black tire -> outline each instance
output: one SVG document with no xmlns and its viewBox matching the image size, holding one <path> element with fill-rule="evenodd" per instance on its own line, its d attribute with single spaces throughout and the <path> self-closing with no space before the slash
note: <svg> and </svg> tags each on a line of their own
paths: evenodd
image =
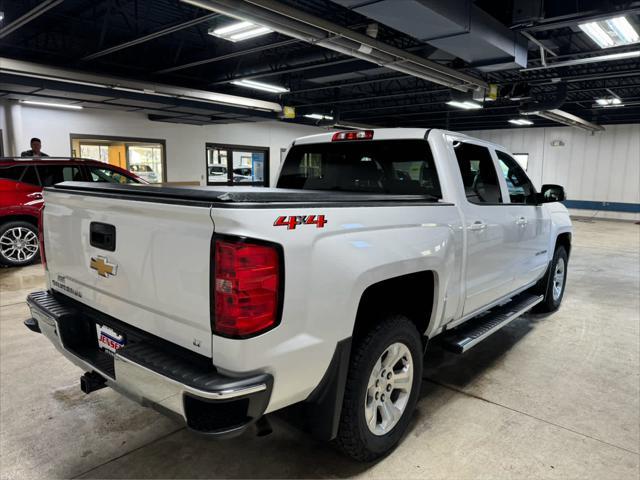
<svg viewBox="0 0 640 480">
<path fill-rule="evenodd" d="M 8 266 L 12 266 L 16 267 L 29 265 L 39 260 L 40 256 L 38 238 L 38 228 L 29 222 L 21 221 L 10 221 L 0 225 L 0 264 Z M 7 248 L 8 243 L 13 237 L 12 232 L 18 231 L 23 232 L 27 231 L 35 235 L 35 245 L 37 246 L 35 254 L 23 260 L 16 258 L 16 251 Z M 31 234 L 28 239 L 32 239 Z"/>
<path fill-rule="evenodd" d="M 409 425 L 419 394 L 422 377 L 422 365 L 423 361 L 421 337 L 414 324 L 403 315 L 390 315 L 355 343 L 351 358 L 336 444 L 345 454 L 358 461 L 372 461 L 389 453 L 400 441 Z M 402 343 L 408 350 L 412 358 L 410 371 L 414 372 L 408 399 L 400 417 L 387 434 L 375 435 L 367 425 L 365 417 L 365 406 L 369 380 L 375 366 L 387 349 L 396 343 Z M 377 407 L 375 407 L 375 416 L 379 419 Z"/>
<path fill-rule="evenodd" d="M 564 246 L 558 246 L 555 251 L 553 259 L 549 266 L 548 272 L 534 288 L 535 293 L 544 295 L 543 301 L 534 307 L 533 312 L 540 313 L 550 313 L 555 311 L 560 307 L 566 286 L 566 279 L 568 268 L 568 256 Z M 554 295 L 554 278 L 559 262 L 563 262 L 564 268 L 563 267 L 562 287 L 559 295 Z"/>
</svg>

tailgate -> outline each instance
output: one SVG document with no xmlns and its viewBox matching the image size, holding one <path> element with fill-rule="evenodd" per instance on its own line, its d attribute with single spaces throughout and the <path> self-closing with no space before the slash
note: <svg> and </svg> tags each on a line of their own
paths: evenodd
<svg viewBox="0 0 640 480">
<path fill-rule="evenodd" d="M 45 251 L 51 287 L 87 305 L 140 329 L 201 354 L 211 356 L 210 296 L 209 291 L 210 278 L 211 244 L 213 229 L 209 206 L 203 205 L 185 205 L 114 198 L 109 195 L 87 195 L 50 190 L 45 191 L 44 230 Z M 115 231 L 115 248 L 109 245 L 107 236 Z"/>
</svg>

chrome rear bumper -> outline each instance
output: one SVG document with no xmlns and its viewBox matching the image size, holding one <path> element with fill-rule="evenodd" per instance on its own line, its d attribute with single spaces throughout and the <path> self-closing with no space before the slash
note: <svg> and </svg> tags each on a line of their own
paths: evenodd
<svg viewBox="0 0 640 480">
<path fill-rule="evenodd" d="M 108 386 L 143 405 L 153 407 L 160 411 L 183 419 L 190 428 L 201 433 L 220 436 L 239 433 L 263 415 L 269 401 L 273 380 L 269 374 L 259 374 L 246 377 L 232 377 L 219 374 L 211 364 L 208 368 L 200 362 L 189 362 L 189 356 L 181 352 L 169 351 L 178 348 L 153 342 L 150 336 L 105 315 L 82 306 L 61 294 L 48 292 L 35 292 L 28 296 L 27 301 L 33 318 L 42 334 L 46 336 L 63 355 L 86 372 L 95 372 L 104 377 Z M 119 350 L 112 356 L 98 350 L 95 338 L 95 322 L 114 326 L 121 331 L 125 330 L 135 341 Z M 34 332 L 33 323 L 30 319 L 28 327 Z"/>
</svg>

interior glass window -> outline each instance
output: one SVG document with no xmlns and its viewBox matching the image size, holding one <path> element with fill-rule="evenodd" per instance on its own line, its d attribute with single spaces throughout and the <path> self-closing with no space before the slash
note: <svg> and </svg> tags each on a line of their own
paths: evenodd
<svg viewBox="0 0 640 480">
<path fill-rule="evenodd" d="M 535 203 L 536 191 L 532 183 L 518 162 L 509 155 L 500 151 L 496 151 L 501 169 L 507 184 L 511 203 Z"/>
<path fill-rule="evenodd" d="M 466 196 L 469 202 L 477 204 L 492 204 L 503 203 L 497 174 L 489 149 L 485 147 L 468 143 L 457 141 L 453 141 L 453 146 L 461 173 Z"/>
<path fill-rule="evenodd" d="M 425 195 L 441 199 L 440 186 L 431 151 L 427 142 L 423 140 L 383 140 L 371 141 L 336 142 L 293 146 L 284 162 L 277 188 L 353 192 L 362 192 L 401 195 Z"/>
</svg>

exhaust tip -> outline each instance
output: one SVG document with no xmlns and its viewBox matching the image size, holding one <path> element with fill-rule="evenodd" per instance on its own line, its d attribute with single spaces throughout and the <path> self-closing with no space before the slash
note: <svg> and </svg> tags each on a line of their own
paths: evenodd
<svg viewBox="0 0 640 480">
<path fill-rule="evenodd" d="M 99 374 L 95 372 L 86 372 L 81 376 L 80 381 L 80 388 L 86 395 L 92 392 L 106 387 L 106 379 Z"/>
</svg>

